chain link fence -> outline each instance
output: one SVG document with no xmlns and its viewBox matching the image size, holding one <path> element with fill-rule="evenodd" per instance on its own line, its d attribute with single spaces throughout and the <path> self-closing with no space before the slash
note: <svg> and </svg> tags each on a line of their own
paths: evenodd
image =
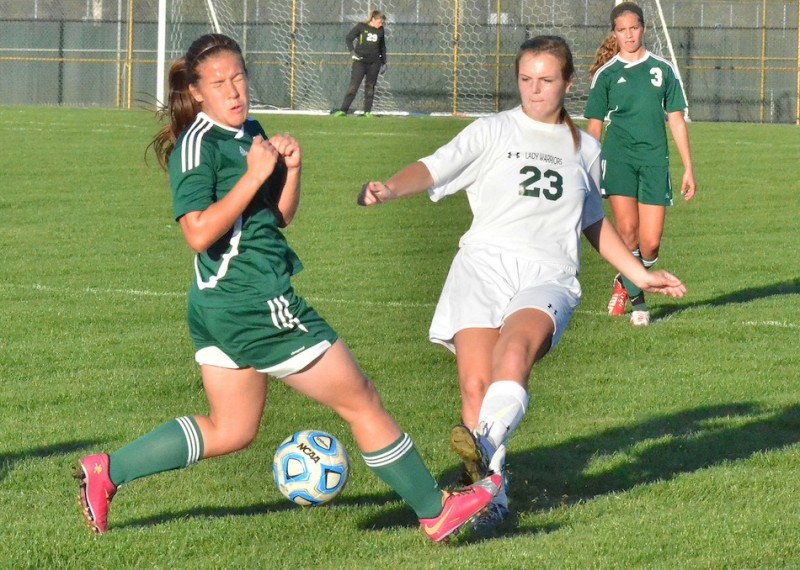
<svg viewBox="0 0 800 570">
<path fill-rule="evenodd" d="M 597 46 L 608 32 L 608 16 L 613 0 L 170 0 L 166 4 L 166 64 L 180 56 L 193 38 L 216 28 L 237 38 L 245 50 L 256 105 L 266 108 L 326 112 L 338 106 L 348 83 L 350 62 L 343 38 L 354 22 L 366 20 L 370 8 L 382 9 L 388 16 L 386 27 L 389 72 L 379 80 L 374 111 L 388 113 L 488 113 L 517 104 L 513 62 L 517 46 L 529 36 L 553 32 L 569 39 L 579 72 L 569 110 L 580 115 L 588 80 L 587 71 Z M 0 104 L 120 107 L 155 106 L 156 92 L 159 0 L 0 0 Z M 692 120 L 800 124 L 800 53 L 798 28 L 800 0 L 688 0 L 659 2 L 667 29 L 661 29 L 656 0 L 643 0 L 649 29 L 646 38 L 651 49 L 667 33 L 687 92 Z"/>
</svg>

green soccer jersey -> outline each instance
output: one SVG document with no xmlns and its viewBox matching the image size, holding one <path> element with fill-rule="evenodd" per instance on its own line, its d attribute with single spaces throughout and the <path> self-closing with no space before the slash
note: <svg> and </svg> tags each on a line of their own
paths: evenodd
<svg viewBox="0 0 800 570">
<path fill-rule="evenodd" d="M 647 51 L 644 57 L 635 62 L 627 62 L 615 56 L 594 74 L 584 116 L 588 119 L 609 120 L 602 142 L 603 155 L 606 160 L 618 160 L 632 164 L 657 166 L 668 165 L 668 146 L 665 125 L 665 113 L 684 110 L 687 105 L 672 63 Z"/>
<path fill-rule="evenodd" d="M 189 302 L 211 307 L 222 307 L 232 304 L 271 299 L 291 289 L 290 277 L 302 269 L 302 265 L 280 230 L 276 204 L 285 179 L 285 168 L 279 164 L 231 229 L 205 251 L 197 254 L 194 261 L 194 280 L 189 295 Z M 204 210 L 227 194 L 246 171 L 246 156 L 254 136 L 259 135 L 266 137 L 259 123 L 248 119 L 241 129 L 230 129 L 215 122 L 203 113 L 199 113 L 194 121 L 178 138 L 169 159 L 169 177 L 172 190 L 174 215 L 177 220 L 188 212 Z"/>
</svg>

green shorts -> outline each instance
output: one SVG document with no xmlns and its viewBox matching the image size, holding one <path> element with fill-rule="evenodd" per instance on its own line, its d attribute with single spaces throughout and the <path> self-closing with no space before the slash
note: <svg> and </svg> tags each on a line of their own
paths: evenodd
<svg viewBox="0 0 800 570">
<path fill-rule="evenodd" d="M 234 369 L 252 367 L 275 377 L 281 378 L 300 371 L 328 350 L 338 338 L 337 334 L 319 314 L 306 304 L 305 300 L 290 291 L 269 301 L 247 304 L 236 304 L 226 308 L 200 306 L 193 303 L 189 303 L 187 315 L 190 336 L 196 352 L 195 359 L 198 363 Z"/>
<path fill-rule="evenodd" d="M 601 192 L 604 197 L 617 195 L 636 198 L 638 202 L 649 205 L 668 206 L 673 206 L 672 187 L 668 166 L 638 166 L 623 162 L 601 160 L 602 173 Z"/>
</svg>

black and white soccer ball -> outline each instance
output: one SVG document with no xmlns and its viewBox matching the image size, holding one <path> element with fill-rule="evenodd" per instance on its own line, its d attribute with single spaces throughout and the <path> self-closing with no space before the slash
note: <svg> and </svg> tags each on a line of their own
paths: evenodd
<svg viewBox="0 0 800 570">
<path fill-rule="evenodd" d="M 349 475 L 349 458 L 342 443 L 329 433 L 315 430 L 303 430 L 292 434 L 281 443 L 275 453 L 272 467 L 274 480 L 280 492 L 291 501 L 302 506 L 315 506 L 327 503 L 333 499 L 343 490 Z"/>
</svg>

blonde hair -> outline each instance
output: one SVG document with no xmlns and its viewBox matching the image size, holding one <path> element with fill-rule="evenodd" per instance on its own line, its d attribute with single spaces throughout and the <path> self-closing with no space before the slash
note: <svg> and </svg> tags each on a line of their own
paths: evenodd
<svg viewBox="0 0 800 570">
<path fill-rule="evenodd" d="M 595 59 L 589 69 L 589 79 L 591 80 L 598 69 L 604 65 L 614 57 L 619 51 L 619 47 L 614 35 L 612 33 L 607 36 L 598 48 L 595 54 Z"/>
</svg>

